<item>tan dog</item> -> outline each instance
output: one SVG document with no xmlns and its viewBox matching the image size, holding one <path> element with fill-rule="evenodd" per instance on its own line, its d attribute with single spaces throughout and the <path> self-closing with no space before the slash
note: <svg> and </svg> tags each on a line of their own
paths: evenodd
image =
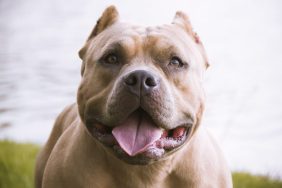
<svg viewBox="0 0 282 188">
<path fill-rule="evenodd" d="M 212 138 L 204 129 L 199 127 L 204 107 L 204 94 L 202 86 L 203 75 L 208 65 L 202 43 L 193 31 L 187 16 L 181 12 L 177 12 L 172 24 L 155 27 L 140 27 L 120 22 L 116 8 L 112 6 L 106 9 L 79 54 L 83 61 L 82 68 L 82 79 L 78 92 L 77 103 L 66 108 L 57 119 L 49 140 L 39 155 L 36 168 L 36 187 L 51 188 L 84 188 L 88 187 L 99 188 L 178 188 L 182 187 L 197 188 L 227 188 L 232 187 L 231 176 L 224 159 L 218 147 Z"/>
</svg>

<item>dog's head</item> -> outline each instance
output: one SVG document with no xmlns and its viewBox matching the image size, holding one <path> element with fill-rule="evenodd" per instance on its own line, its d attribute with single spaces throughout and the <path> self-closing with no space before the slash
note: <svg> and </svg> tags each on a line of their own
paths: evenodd
<svg viewBox="0 0 282 188">
<path fill-rule="evenodd" d="M 126 162 L 133 164 L 147 164 L 164 158 L 188 143 L 199 125 L 204 106 L 204 93 L 202 87 L 203 74 L 208 64 L 202 44 L 197 36 L 193 31 L 187 16 L 181 12 L 177 12 L 172 24 L 154 27 L 141 27 L 120 22 L 118 17 L 118 13 L 113 5 L 106 9 L 91 33 L 79 54 L 83 61 L 81 73 L 82 78 L 78 93 L 79 114 L 89 133 L 107 149 Z"/>
</svg>

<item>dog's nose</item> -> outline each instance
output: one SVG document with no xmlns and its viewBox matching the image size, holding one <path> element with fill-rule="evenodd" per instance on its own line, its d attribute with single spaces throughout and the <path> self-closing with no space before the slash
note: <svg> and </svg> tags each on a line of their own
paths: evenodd
<svg viewBox="0 0 282 188">
<path fill-rule="evenodd" d="M 125 85 L 126 85 L 130 92 L 139 96 L 141 94 L 145 94 L 152 91 L 152 89 L 156 88 L 158 85 L 158 79 L 151 73 L 147 71 L 143 70 L 137 70 L 130 73 L 126 76 L 125 75 L 124 81 Z"/>
</svg>

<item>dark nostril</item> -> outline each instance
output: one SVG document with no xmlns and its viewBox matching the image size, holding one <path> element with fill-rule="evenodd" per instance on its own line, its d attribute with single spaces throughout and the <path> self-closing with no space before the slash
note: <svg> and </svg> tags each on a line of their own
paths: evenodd
<svg viewBox="0 0 282 188">
<path fill-rule="evenodd" d="M 129 85 L 135 85 L 137 83 L 137 79 L 136 76 L 132 75 L 131 75 L 128 77 L 127 78 L 125 81 L 126 84 Z"/>
<path fill-rule="evenodd" d="M 150 87 L 153 87 L 157 85 L 156 80 L 154 78 L 150 77 L 149 77 L 145 80 L 145 84 Z"/>
<path fill-rule="evenodd" d="M 126 86 L 126 89 L 132 93 L 138 96 L 150 93 L 153 89 L 154 89 L 159 85 L 159 81 L 157 77 L 156 77 L 151 73 L 147 71 L 143 70 L 137 70 L 127 74 L 124 78 L 123 76 L 123 81 Z"/>
</svg>

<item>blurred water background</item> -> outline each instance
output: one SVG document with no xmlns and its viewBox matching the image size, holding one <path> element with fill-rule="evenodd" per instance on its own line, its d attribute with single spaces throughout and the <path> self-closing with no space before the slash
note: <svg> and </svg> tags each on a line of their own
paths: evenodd
<svg viewBox="0 0 282 188">
<path fill-rule="evenodd" d="M 188 13 L 196 30 L 204 43 L 208 54 L 211 66 L 207 72 L 205 84 L 207 96 L 207 106 L 202 125 L 210 129 L 220 143 L 232 170 L 247 170 L 254 173 L 267 174 L 282 178 L 282 45 L 282 1 L 274 0 L 206 0 L 167 1 L 157 0 L 133 1 L 61 0 L 0 0 L 0 139 L 10 139 L 23 142 L 32 142 L 43 144 L 50 133 L 55 117 L 66 105 L 76 100 L 76 91 L 80 78 L 80 67 L 81 61 L 78 57 L 77 53 L 102 12 L 109 4 L 115 4 L 118 8 L 122 19 L 144 25 L 156 25 L 171 22 L 176 10 L 182 10 Z"/>
</svg>

